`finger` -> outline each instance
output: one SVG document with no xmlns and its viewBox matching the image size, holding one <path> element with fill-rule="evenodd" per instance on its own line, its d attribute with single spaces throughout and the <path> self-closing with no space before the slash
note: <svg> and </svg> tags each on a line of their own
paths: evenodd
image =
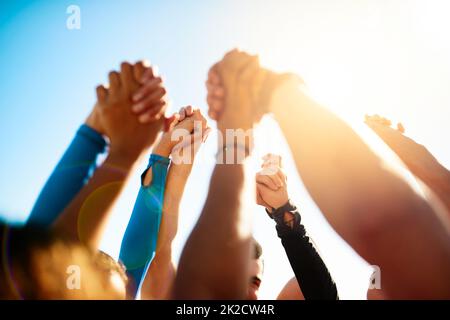
<svg viewBox="0 0 450 320">
<path fill-rule="evenodd" d="M 398 123 L 397 125 L 397 129 L 400 133 L 404 134 L 402 133 L 405 133 L 405 129 L 403 125 L 401 124 L 403 123 Z"/>
<path fill-rule="evenodd" d="M 225 90 L 222 86 L 210 83 L 211 82 L 206 82 L 206 86 L 208 94 L 209 95 L 211 95 L 217 98 L 224 98 L 225 96 Z"/>
<path fill-rule="evenodd" d="M 225 55 L 224 59 L 218 64 L 217 68 L 219 72 L 219 74 L 223 75 L 223 71 L 227 69 L 231 70 L 233 72 L 239 72 L 252 60 L 252 56 L 244 52 L 236 51 L 232 51 Z"/>
<path fill-rule="evenodd" d="M 285 174 L 281 168 L 278 168 L 277 175 L 282 182 L 282 187 L 285 187 L 286 186 L 287 178 Z"/>
<path fill-rule="evenodd" d="M 219 63 L 215 63 L 209 70 L 208 73 L 208 77 L 207 82 L 208 82 L 214 85 L 218 85 L 221 84 L 221 79 L 219 74 L 218 67 Z"/>
<path fill-rule="evenodd" d="M 164 132 L 167 132 L 171 130 L 171 125 L 170 125 L 172 121 L 171 118 L 164 118 L 163 129 Z"/>
<path fill-rule="evenodd" d="M 210 109 L 211 109 L 216 112 L 220 112 L 222 111 L 224 107 L 224 103 L 223 100 L 218 99 L 208 95 L 207 98 L 207 103 Z"/>
<path fill-rule="evenodd" d="M 104 104 L 106 100 L 107 96 L 107 92 L 106 88 L 102 85 L 98 85 L 96 89 L 97 99 L 100 104 Z"/>
<path fill-rule="evenodd" d="M 154 66 L 149 66 L 145 71 L 140 80 L 140 83 L 144 83 L 151 80 L 151 79 L 155 78 Z"/>
<path fill-rule="evenodd" d="M 180 116 L 179 122 L 180 120 L 180 122 L 183 121 L 186 117 L 186 109 L 183 107 L 182 107 L 179 112 Z"/>
<path fill-rule="evenodd" d="M 260 193 L 261 197 L 266 204 L 265 207 L 270 211 L 274 208 L 264 200 L 264 195 L 267 194 L 273 193 L 273 190 L 272 190 L 265 185 L 263 184 L 258 183 L 256 184 L 258 192 Z"/>
<path fill-rule="evenodd" d="M 263 157 L 263 159 L 264 161 L 262 165 L 263 168 L 274 167 L 278 168 L 279 166 L 281 169 L 281 156 L 273 154 L 268 154 Z"/>
<path fill-rule="evenodd" d="M 260 70 L 259 59 L 257 56 L 251 56 L 248 61 L 242 68 L 238 75 L 238 79 L 245 84 L 250 84 L 252 79 L 253 79 L 259 70 Z"/>
<path fill-rule="evenodd" d="M 120 76 L 121 84 L 126 88 L 130 88 L 130 87 L 133 82 L 133 73 L 132 66 L 131 64 L 127 62 L 123 62 L 121 65 L 121 69 Z"/>
<path fill-rule="evenodd" d="M 367 123 L 371 123 L 375 122 L 374 116 L 372 115 L 367 115 L 369 114 L 365 115 L 365 122 Z"/>
<path fill-rule="evenodd" d="M 141 83 L 142 79 L 143 76 L 146 70 L 149 69 L 150 65 L 148 61 L 144 60 L 142 61 L 138 61 L 133 67 L 133 75 L 136 82 Z"/>
<path fill-rule="evenodd" d="M 272 158 L 273 156 L 273 154 L 269 153 L 268 153 L 262 157 L 262 160 L 267 161 L 267 160 Z"/>
<path fill-rule="evenodd" d="M 179 113 L 174 113 L 173 115 L 168 118 L 165 118 L 164 131 L 168 131 L 172 130 L 175 125 L 179 122 Z"/>
<path fill-rule="evenodd" d="M 158 103 L 154 109 L 156 113 L 152 114 L 152 117 L 157 120 L 161 119 L 166 118 L 166 111 L 168 107 L 168 102 L 164 99 L 159 103 Z"/>
<path fill-rule="evenodd" d="M 111 92 L 114 93 L 120 88 L 120 77 L 119 73 L 115 71 L 111 71 L 108 76 L 110 88 Z"/>
<path fill-rule="evenodd" d="M 270 205 L 266 203 L 262 197 L 262 196 L 258 187 L 258 185 L 257 184 L 256 193 L 256 200 L 257 204 L 265 207 L 268 209 L 270 209 Z"/>
<path fill-rule="evenodd" d="M 138 114 L 142 113 L 153 107 L 153 103 L 154 104 L 165 99 L 163 99 L 166 94 L 166 90 L 162 87 L 158 87 L 151 93 L 138 103 L 132 106 L 133 113 L 134 112 Z"/>
<path fill-rule="evenodd" d="M 206 118 L 204 117 L 199 109 L 194 109 L 191 116 L 194 120 L 194 130 L 200 131 L 202 132 L 206 130 L 208 126 L 208 124 Z"/>
<path fill-rule="evenodd" d="M 135 93 L 132 98 L 134 102 L 138 102 L 162 85 L 162 79 L 159 77 L 155 78 L 153 78 L 144 82 L 142 86 Z"/>
<path fill-rule="evenodd" d="M 240 50 L 237 48 L 233 48 L 233 49 L 229 51 L 224 55 L 223 60 L 228 59 L 229 59 L 240 53 Z"/>
<path fill-rule="evenodd" d="M 184 118 L 184 120 L 180 121 L 176 127 L 178 129 L 184 129 L 191 133 L 194 131 L 194 125 L 195 119 L 191 117 L 187 117 L 189 118 Z"/>
<path fill-rule="evenodd" d="M 283 187 L 284 183 L 283 181 L 278 174 L 278 170 L 275 174 L 269 175 L 268 176 L 273 182 L 277 187 L 277 189 Z"/>
<path fill-rule="evenodd" d="M 268 175 L 257 173 L 256 178 L 256 182 L 259 183 L 263 184 L 272 190 L 276 191 L 277 190 L 279 189 L 277 185 L 273 182 L 274 181 L 267 176 Z"/>
<path fill-rule="evenodd" d="M 391 122 L 389 119 L 383 117 L 382 120 L 382 124 L 387 126 L 391 126 L 392 123 Z"/>
<path fill-rule="evenodd" d="M 189 105 L 190 106 L 186 106 L 185 109 L 186 115 L 187 117 L 192 116 L 194 111 L 193 112 L 193 107 Z"/>
<path fill-rule="evenodd" d="M 208 110 L 208 116 L 213 120 L 218 120 L 219 118 L 219 113 L 216 112 L 212 110 Z"/>
<path fill-rule="evenodd" d="M 141 123 L 148 123 L 161 119 L 163 114 L 165 111 L 166 104 L 164 101 L 160 101 L 153 104 L 152 108 L 147 111 L 146 112 L 139 115 L 138 120 Z"/>
</svg>

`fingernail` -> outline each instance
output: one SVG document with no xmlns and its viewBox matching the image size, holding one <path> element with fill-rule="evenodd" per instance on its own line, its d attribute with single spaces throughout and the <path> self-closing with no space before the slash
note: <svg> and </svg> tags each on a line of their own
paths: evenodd
<svg viewBox="0 0 450 320">
<path fill-rule="evenodd" d="M 143 96 L 144 95 L 140 92 L 138 92 L 134 94 L 133 99 L 135 101 L 136 101 L 140 100 Z"/>
<path fill-rule="evenodd" d="M 141 123 L 145 123 L 148 119 L 148 114 L 144 114 L 140 116 L 139 115 L 138 121 Z"/>
<path fill-rule="evenodd" d="M 134 105 L 133 105 L 132 109 L 134 112 L 138 112 L 142 110 L 144 108 L 144 104 L 143 103 L 139 103 Z"/>
</svg>

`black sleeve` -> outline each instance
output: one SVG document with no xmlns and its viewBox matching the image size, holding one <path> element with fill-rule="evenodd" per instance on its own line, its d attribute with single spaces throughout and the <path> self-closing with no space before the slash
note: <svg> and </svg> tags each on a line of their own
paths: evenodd
<svg viewBox="0 0 450 320">
<path fill-rule="evenodd" d="M 304 227 L 301 223 L 301 217 L 295 207 L 288 203 L 291 210 L 287 210 L 295 216 L 292 227 L 285 224 L 284 220 L 284 216 L 286 205 L 270 215 L 277 221 L 276 229 L 279 236 L 297 280 L 304 296 L 306 300 L 337 300 L 339 299 L 336 285 L 333 280 L 325 264 L 307 235 Z"/>
</svg>

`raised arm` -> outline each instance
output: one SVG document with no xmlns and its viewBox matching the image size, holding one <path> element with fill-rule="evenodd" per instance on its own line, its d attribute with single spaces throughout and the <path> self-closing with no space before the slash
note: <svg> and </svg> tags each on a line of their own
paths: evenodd
<svg viewBox="0 0 450 320">
<path fill-rule="evenodd" d="M 194 131 L 196 121 L 200 122 L 199 134 L 204 133 L 203 126 L 206 122 L 199 112 L 195 111 L 193 115 L 177 123 L 176 119 L 173 124 L 173 128 L 164 134 L 152 154 L 148 168 L 142 175 L 141 187 L 129 222 L 122 243 L 119 258 L 124 264 L 135 285 L 129 289 L 129 295 L 135 297 L 140 289 L 148 269 L 151 264 L 157 247 L 157 242 L 165 248 L 167 244 L 168 238 L 172 236 L 170 226 L 164 225 L 160 237 L 159 233 L 162 216 L 163 203 L 172 202 L 173 192 L 169 191 L 167 199 L 164 191 L 171 187 L 180 187 L 172 184 L 166 187 L 167 170 L 170 162 L 169 156 L 173 149 L 189 141 L 198 133 Z M 159 267 L 165 256 L 158 258 L 157 263 Z M 157 285 L 162 280 L 158 276 Z"/>
<path fill-rule="evenodd" d="M 376 116 L 366 116 L 365 122 L 400 158 L 411 172 L 414 175 L 425 183 L 439 198 L 446 207 L 450 218 L 450 171 L 445 168 L 431 153 L 425 146 L 419 144 L 412 139 L 404 135 L 404 127 L 399 123 L 396 129 L 392 128 L 390 120 L 374 115 Z"/>
<path fill-rule="evenodd" d="M 450 298 L 450 292 L 450 241 L 449 231 L 430 205 L 422 198 L 402 179 L 386 169 L 381 161 L 347 124 L 312 100 L 296 85 L 285 83 L 274 94 L 272 104 L 275 118 L 279 123 L 292 150 L 300 175 L 314 200 L 336 231 L 364 258 L 371 264 L 380 266 L 384 288 L 388 298 Z M 395 243 L 395 250 L 386 249 Z"/>
<path fill-rule="evenodd" d="M 107 145 L 98 117 L 98 105 L 96 105 L 85 123 L 78 130 L 73 140 L 56 166 L 40 193 L 38 198 L 35 203 L 26 224 L 47 228 L 51 226 L 64 209 L 89 180 L 92 175 L 97 168 L 98 157 L 105 152 Z"/>
<path fill-rule="evenodd" d="M 159 300 L 170 298 L 170 293 L 176 274 L 176 269 L 172 259 L 172 243 L 177 233 L 178 227 L 179 208 L 180 204 L 188 178 L 191 172 L 195 155 L 202 141 L 206 139 L 209 129 L 204 130 L 207 121 L 202 117 L 198 110 L 194 110 L 190 106 L 181 109 L 179 113 L 180 117 L 178 121 L 182 122 L 186 117 L 190 117 L 199 124 L 196 131 L 191 134 L 189 138 L 190 143 L 180 148 L 175 148 L 173 156 L 176 160 L 170 164 L 165 190 L 161 221 L 156 248 L 155 255 L 150 265 L 141 289 L 141 299 Z M 179 157 L 183 157 L 185 153 L 192 156 L 185 159 L 186 161 L 180 161 Z M 162 148 L 161 152 L 165 152 L 169 152 L 169 148 Z"/>
<path fill-rule="evenodd" d="M 250 218 L 249 213 L 244 210 L 245 203 L 251 203 L 254 190 L 253 180 L 246 176 L 246 161 L 233 161 L 229 164 L 221 164 L 227 155 L 232 159 L 231 152 L 240 151 L 242 158 L 248 157 L 251 148 L 249 142 L 250 135 L 238 142 L 227 139 L 224 144 L 220 140 L 218 154 L 219 163 L 215 167 L 212 174 L 208 195 L 199 219 L 187 241 L 180 258 L 178 271 L 174 286 L 173 297 L 179 299 L 245 299 L 248 285 L 248 274 L 244 271 L 249 269 L 251 237 Z M 247 59 L 242 63 L 237 59 L 240 54 L 235 52 L 226 56 L 220 65 L 222 80 L 229 85 L 226 100 L 227 107 L 218 123 L 219 131 L 225 136 L 226 129 L 251 129 L 255 119 L 251 104 L 250 91 L 236 85 L 238 78 L 246 82 L 255 75 L 256 58 Z M 238 105 L 234 102 L 237 96 L 245 100 L 246 104 Z M 249 194 L 245 191 L 253 191 Z"/>
<path fill-rule="evenodd" d="M 258 204 L 265 206 L 268 214 L 271 218 L 275 220 L 277 233 L 282 243 L 301 290 L 302 294 L 306 300 L 334 300 L 338 299 L 338 295 L 336 286 L 326 266 L 309 237 L 307 236 L 305 228 L 301 223 L 301 217 L 298 210 L 289 200 L 285 175 L 279 166 L 280 161 L 272 162 L 273 157 L 266 157 L 263 168 L 256 176 Z"/>
<path fill-rule="evenodd" d="M 307 95 L 296 78 L 291 77 L 276 87 L 267 105 L 282 129 L 293 154 L 299 172 L 310 194 L 332 226 L 357 252 L 371 264 L 380 266 L 382 274 L 383 289 L 388 298 L 450 298 L 450 241 L 449 231 L 428 202 L 414 192 L 406 182 L 388 170 L 381 161 L 346 123 L 317 103 Z M 260 92 L 268 92 L 262 88 Z"/>
<path fill-rule="evenodd" d="M 142 154 L 148 150 L 155 140 L 162 124 L 162 118 L 146 124 L 140 123 L 137 116 L 131 112 L 132 103 L 131 96 L 142 85 L 134 78 L 134 67 L 127 63 L 122 63 L 120 74 L 116 72 L 110 72 L 110 85 L 107 91 L 103 86 L 97 87 L 97 93 L 99 105 L 101 123 L 111 142 L 110 151 L 108 157 L 102 165 L 95 173 L 87 185 L 82 189 L 68 206 L 55 224 L 55 228 L 71 237 L 81 240 L 94 248 L 98 248 L 110 212 L 123 189 L 132 169 Z M 164 113 L 164 104 L 154 103 L 156 109 Z M 160 82 L 152 87 L 154 92 L 160 86 Z M 151 68 L 147 68 L 145 74 L 152 74 Z M 150 83 L 151 79 L 146 82 Z"/>
</svg>

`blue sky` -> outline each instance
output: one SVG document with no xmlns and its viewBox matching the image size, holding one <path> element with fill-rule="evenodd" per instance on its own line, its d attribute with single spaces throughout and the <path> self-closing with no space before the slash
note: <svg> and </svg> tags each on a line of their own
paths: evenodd
<svg viewBox="0 0 450 320">
<path fill-rule="evenodd" d="M 448 148 L 450 106 L 450 54 L 448 8 L 446 1 L 353 0 L 283 1 L 81 1 L 1 1 L 0 6 L 0 186 L 0 216 L 10 221 L 24 221 L 47 177 L 70 141 L 76 129 L 84 120 L 94 103 L 94 87 L 106 79 L 107 72 L 124 60 L 133 61 L 145 58 L 156 64 L 165 79 L 174 110 L 189 103 L 206 111 L 204 82 L 208 68 L 228 50 L 237 46 L 260 54 L 262 62 L 271 69 L 297 71 L 307 82 L 312 92 L 322 101 L 361 132 L 374 146 L 378 142 L 360 125 L 365 113 L 379 113 L 403 122 L 408 132 L 431 149 L 444 165 L 450 165 L 450 152 Z M 311 200 L 297 176 L 288 151 L 276 126 L 270 119 L 265 119 L 259 131 L 261 156 L 265 152 L 278 152 L 285 156 L 292 197 L 304 211 L 305 223 L 334 275 L 343 298 L 363 298 L 367 287 L 368 266 L 332 231 Z M 212 167 L 211 160 L 214 154 L 214 137 L 210 137 L 202 150 L 189 182 L 181 208 L 180 233 L 175 245 L 176 260 L 203 204 Z M 267 281 L 263 282 L 262 297 L 273 298 L 284 283 L 292 274 L 272 225 L 261 209 L 255 207 L 255 234 L 265 247 Z M 132 208 L 138 187 L 138 173 L 136 173 L 118 206 L 106 235 L 102 248 L 113 256 L 117 256 L 121 238 Z M 81 8 L 81 30 L 66 29 L 67 8 L 72 3 Z M 382 157 L 391 158 L 387 151 L 381 151 Z"/>
</svg>

